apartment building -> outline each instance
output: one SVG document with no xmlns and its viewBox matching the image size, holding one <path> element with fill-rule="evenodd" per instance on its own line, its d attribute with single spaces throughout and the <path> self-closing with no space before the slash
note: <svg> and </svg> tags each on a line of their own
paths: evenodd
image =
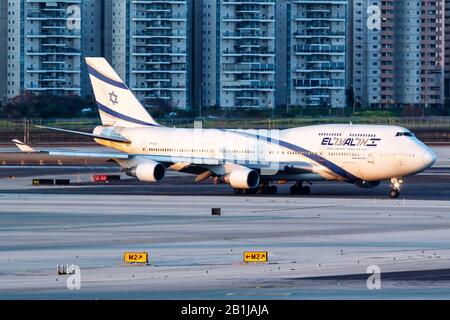
<svg viewBox="0 0 450 320">
<path fill-rule="evenodd" d="M 177 108 L 186 109 L 191 107 L 193 86 L 192 79 L 193 72 L 192 67 L 192 41 L 193 2 L 189 1 L 119 0 L 112 0 L 112 51 L 111 55 L 112 65 L 141 101 L 146 101 L 150 105 L 159 104 Z"/>
<path fill-rule="evenodd" d="M 222 108 L 274 108 L 275 102 L 275 0 L 242 1 L 232 0 L 204 0 L 203 5 L 203 80 L 201 90 L 204 104 L 210 106 L 216 105 Z"/>
<path fill-rule="evenodd" d="M 287 100 L 288 105 L 303 106 L 346 107 L 346 83 L 347 19 L 347 0 L 316 1 L 308 0 L 296 0 L 287 2 L 288 39 L 287 43 L 288 75 L 286 81 L 288 95 Z"/>
<path fill-rule="evenodd" d="M 445 27 L 444 21 L 445 9 L 443 0 L 412 0 L 406 1 L 382 0 L 354 0 L 353 39 L 354 46 L 353 57 L 353 86 L 355 99 L 363 105 L 373 107 L 386 107 L 416 105 L 414 106 L 433 107 L 442 105 L 444 101 Z"/>
<path fill-rule="evenodd" d="M 83 75 L 82 56 L 101 54 L 101 37 L 97 36 L 101 33 L 99 11 L 101 14 L 101 1 L 93 0 L 37 1 L 7 0 L 7 34 L 8 38 L 7 49 L 7 97 L 12 98 L 26 91 L 37 94 L 45 93 L 59 95 L 83 95 L 85 90 L 90 90 L 83 79 L 87 79 L 87 74 Z"/>
</svg>

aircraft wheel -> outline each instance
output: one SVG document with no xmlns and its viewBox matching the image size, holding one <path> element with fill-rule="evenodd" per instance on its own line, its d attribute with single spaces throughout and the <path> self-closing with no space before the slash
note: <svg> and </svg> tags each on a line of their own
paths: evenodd
<svg viewBox="0 0 450 320">
<path fill-rule="evenodd" d="M 299 193 L 299 189 L 297 185 L 292 185 L 290 188 L 290 194 L 293 195 L 297 195 Z"/>
<path fill-rule="evenodd" d="M 275 186 L 270 186 L 269 189 L 269 194 L 275 195 L 276 193 L 277 195 L 278 190 L 279 189 Z"/>
<path fill-rule="evenodd" d="M 394 190 L 390 190 L 389 195 L 390 198 L 394 199 L 399 197 L 400 196 L 400 192 L 398 190 L 392 189 Z"/>
<path fill-rule="evenodd" d="M 303 187 L 302 188 L 302 194 L 310 194 L 311 192 L 311 188 L 309 186 L 305 186 Z"/>
<path fill-rule="evenodd" d="M 271 192 L 271 191 L 269 186 L 264 186 L 262 189 L 261 194 L 267 195 L 272 193 Z"/>
</svg>

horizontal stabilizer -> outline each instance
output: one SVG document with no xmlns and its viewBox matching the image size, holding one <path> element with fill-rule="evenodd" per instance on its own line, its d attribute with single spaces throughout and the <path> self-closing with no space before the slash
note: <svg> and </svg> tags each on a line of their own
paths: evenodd
<svg viewBox="0 0 450 320">
<path fill-rule="evenodd" d="M 63 129 L 59 128 L 48 127 L 36 125 L 37 128 L 47 129 L 50 130 L 74 134 L 91 137 L 97 139 L 105 140 L 108 141 L 124 143 L 128 144 L 132 143 L 129 140 L 119 136 L 105 136 L 99 135 L 83 132 L 76 131 Z"/>
<path fill-rule="evenodd" d="M 20 151 L 24 152 L 29 153 L 39 152 L 28 145 L 17 139 L 12 140 L 15 144 L 20 150 Z"/>
</svg>

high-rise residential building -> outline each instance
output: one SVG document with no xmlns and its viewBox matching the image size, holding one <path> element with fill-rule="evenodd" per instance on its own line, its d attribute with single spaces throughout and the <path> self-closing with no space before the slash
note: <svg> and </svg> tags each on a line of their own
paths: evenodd
<svg viewBox="0 0 450 320">
<path fill-rule="evenodd" d="M 6 99 L 7 85 L 7 20 L 7 1 L 1 0 L 0 3 L 0 104 L 4 103 Z"/>
<path fill-rule="evenodd" d="M 203 0 L 193 0 L 193 7 L 194 15 L 192 20 L 190 23 L 192 27 L 193 33 L 193 47 L 192 45 L 193 51 L 192 53 L 193 57 L 193 86 L 190 88 L 194 89 L 192 93 L 193 101 L 192 107 L 195 108 L 201 112 L 203 102 L 202 100 L 203 76 L 203 21 L 202 23 L 203 15 Z"/>
<path fill-rule="evenodd" d="M 112 23 L 113 14 L 112 9 L 112 0 L 104 0 L 103 11 L 103 26 L 102 31 L 103 43 L 102 47 L 103 49 L 102 56 L 112 65 L 112 42 L 113 38 Z"/>
<path fill-rule="evenodd" d="M 275 67 L 275 106 L 278 108 L 284 107 L 288 105 L 288 85 L 289 81 L 288 60 L 288 11 L 287 12 L 288 4 L 288 0 L 278 0 L 276 3 L 275 30 L 276 37 L 275 44 L 275 52 L 276 56 Z"/>
<path fill-rule="evenodd" d="M 353 89 L 353 35 L 354 17 L 353 13 L 354 1 L 350 0 L 352 1 L 348 1 L 347 14 L 347 44 L 346 57 L 347 55 L 346 64 L 346 95 L 347 107 L 354 108 L 355 106 L 354 102 Z"/>
<path fill-rule="evenodd" d="M 45 93 L 59 95 L 82 95 L 89 90 L 86 82 L 87 76 L 83 74 L 82 57 L 100 54 L 101 42 L 100 31 L 102 2 L 97 0 L 32 1 L 14 0 L 7 0 L 8 10 L 8 29 L 7 92 L 8 98 L 12 98 L 26 91 L 37 94 Z"/>
<path fill-rule="evenodd" d="M 147 100 L 151 104 L 163 104 L 168 106 L 182 109 L 191 107 L 193 86 L 192 75 L 192 38 L 193 4 L 192 0 L 185 1 L 177 0 L 156 1 L 152 0 L 112 0 L 112 65 L 140 100 Z"/>
<path fill-rule="evenodd" d="M 201 90 L 204 104 L 210 106 L 216 105 L 222 108 L 273 108 L 275 104 L 275 0 L 242 1 L 234 0 L 203 0 L 203 84 Z"/>
<path fill-rule="evenodd" d="M 287 51 L 287 59 L 288 71 L 286 80 L 288 105 L 309 107 L 308 106 L 346 107 L 346 72 L 347 30 L 347 0 L 316 1 L 312 0 L 294 0 L 287 2 Z"/>
<path fill-rule="evenodd" d="M 444 27 L 445 33 L 445 53 L 444 57 L 445 61 L 445 83 L 444 87 L 445 102 L 447 106 L 450 102 L 450 0 L 445 0 L 444 4 L 445 6 L 445 12 L 444 16 L 445 28 Z"/>
<path fill-rule="evenodd" d="M 85 57 L 92 57 L 105 56 L 105 12 L 105 7 L 104 3 L 112 0 L 82 0 L 81 13 L 82 11 L 81 28 L 82 37 L 81 40 L 81 51 L 82 55 L 81 66 L 82 75 L 81 82 L 81 94 L 84 96 L 93 94 L 88 72 L 86 64 L 84 60 Z"/>
<path fill-rule="evenodd" d="M 354 44 L 353 61 L 353 86 L 355 99 L 364 106 L 377 107 L 402 106 L 413 105 L 426 107 L 441 106 L 444 101 L 444 49 L 445 45 L 444 6 L 444 0 L 410 0 L 406 1 L 384 0 L 354 0 L 354 13 L 353 39 Z"/>
</svg>

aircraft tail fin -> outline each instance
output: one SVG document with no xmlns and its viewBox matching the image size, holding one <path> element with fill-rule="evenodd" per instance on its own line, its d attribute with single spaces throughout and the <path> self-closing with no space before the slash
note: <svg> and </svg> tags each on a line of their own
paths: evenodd
<svg viewBox="0 0 450 320">
<path fill-rule="evenodd" d="M 100 115 L 102 124 L 106 126 L 131 127 L 138 127 L 159 126 L 134 95 L 107 61 L 103 58 L 93 58 L 86 58 L 87 66 Z"/>
</svg>

